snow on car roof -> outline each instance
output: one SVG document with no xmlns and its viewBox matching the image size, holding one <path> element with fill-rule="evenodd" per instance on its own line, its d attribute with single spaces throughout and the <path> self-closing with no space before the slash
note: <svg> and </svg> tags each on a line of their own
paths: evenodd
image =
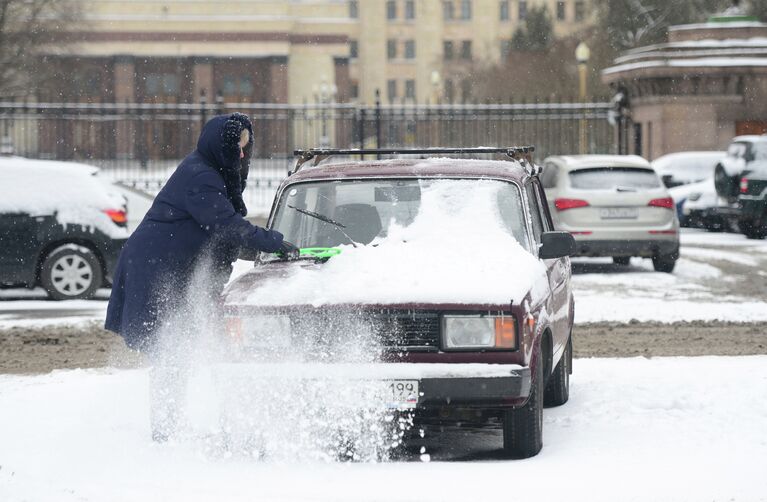
<svg viewBox="0 0 767 502">
<path fill-rule="evenodd" d="M 558 160 L 560 165 L 566 169 L 575 169 L 593 167 L 628 167 L 651 168 L 650 163 L 645 159 L 636 155 L 573 155 L 569 156 L 557 156 L 551 157 L 546 160 Z"/>
<path fill-rule="evenodd" d="M 122 209 L 125 203 L 124 199 L 93 175 L 99 168 L 76 163 L 34 160 L 17 157 L 0 157 L 0 213 L 23 213 L 35 216 L 47 216 L 54 215 L 60 224 L 79 224 L 99 229 L 108 235 L 116 237 L 127 237 L 126 230 L 116 226 L 102 210 L 107 209 Z"/>
</svg>

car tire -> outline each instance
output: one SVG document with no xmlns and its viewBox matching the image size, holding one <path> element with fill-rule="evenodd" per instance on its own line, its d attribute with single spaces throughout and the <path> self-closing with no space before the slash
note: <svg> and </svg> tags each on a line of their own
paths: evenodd
<svg viewBox="0 0 767 502">
<path fill-rule="evenodd" d="M 572 371 L 572 339 L 570 335 L 565 350 L 557 365 L 548 380 L 544 394 L 544 407 L 553 407 L 565 404 L 569 398 L 569 382 Z"/>
<path fill-rule="evenodd" d="M 630 261 L 631 257 L 621 256 L 614 256 L 613 258 L 612 256 L 613 263 L 617 265 L 626 266 L 630 264 Z"/>
<path fill-rule="evenodd" d="M 83 299 L 91 298 L 102 284 L 103 280 L 103 274 L 100 261 L 93 251 L 83 246 L 72 244 L 67 244 L 58 247 L 51 251 L 43 260 L 40 271 L 40 283 L 53 300 Z"/>
<path fill-rule="evenodd" d="M 740 225 L 742 229 L 743 234 L 749 239 L 763 239 L 767 233 L 767 225 L 763 225 L 761 221 L 753 221 L 750 220 L 746 221 L 742 221 Z"/>
<path fill-rule="evenodd" d="M 660 272 L 671 273 L 675 266 L 677 259 L 677 255 L 659 255 L 652 258 L 653 265 L 654 271 Z"/>
<path fill-rule="evenodd" d="M 522 407 L 505 411 L 503 418 L 503 445 L 504 453 L 513 458 L 528 458 L 536 455 L 542 448 L 543 402 L 544 385 L 543 362 L 540 357 L 536 364 L 535 372 L 531 386 L 531 393 L 526 404 Z"/>
<path fill-rule="evenodd" d="M 714 182 L 717 195 L 728 199 L 732 199 L 737 197 L 739 189 L 739 182 L 740 178 L 739 175 L 729 176 L 721 164 L 719 164 L 715 167 L 714 174 Z"/>
</svg>

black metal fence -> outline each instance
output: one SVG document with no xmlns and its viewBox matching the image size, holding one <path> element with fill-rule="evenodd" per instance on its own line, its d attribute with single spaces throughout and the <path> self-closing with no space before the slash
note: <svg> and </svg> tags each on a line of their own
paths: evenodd
<svg viewBox="0 0 767 502">
<path fill-rule="evenodd" d="M 126 103 L 0 103 L 0 150 L 25 157 L 76 161 L 97 165 L 113 179 L 151 190 L 160 185 L 183 157 L 193 150 L 202 125 L 213 115 L 238 111 L 248 114 L 254 122 L 255 155 L 252 172 L 255 183 L 275 184 L 291 167 L 293 150 L 298 148 L 323 147 L 353 148 L 358 147 L 446 146 L 457 147 L 534 144 L 539 161 L 547 155 L 575 153 L 615 153 L 615 129 L 608 121 L 611 103 L 568 103 L 546 102 L 507 104 L 421 105 L 366 105 L 333 103 L 298 105 L 253 103 L 218 103 L 166 104 Z"/>
</svg>

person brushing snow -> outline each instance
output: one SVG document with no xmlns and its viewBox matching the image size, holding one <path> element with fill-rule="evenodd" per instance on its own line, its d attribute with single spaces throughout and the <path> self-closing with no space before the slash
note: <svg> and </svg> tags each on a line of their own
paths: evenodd
<svg viewBox="0 0 767 502">
<path fill-rule="evenodd" d="M 179 345 L 178 334 L 165 341 L 161 335 L 190 329 L 189 318 L 184 325 L 184 315 L 194 311 L 192 297 L 206 307 L 216 304 L 240 250 L 293 253 L 297 248 L 283 239 L 282 233 L 253 225 L 243 218 L 248 213 L 242 196 L 248 173 L 253 143 L 252 124 L 246 115 L 234 113 L 214 117 L 205 124 L 195 150 L 182 161 L 155 199 L 143 220 L 122 249 L 115 271 L 106 317 L 105 328 L 122 336 L 128 347 L 148 354 L 154 367 L 150 373 L 152 392 L 152 431 L 154 440 L 166 440 L 176 426 L 178 410 L 169 404 L 179 401 L 177 396 L 166 395 L 169 388 L 183 386 L 184 377 L 178 372 L 189 363 L 167 360 L 167 345 Z"/>
</svg>

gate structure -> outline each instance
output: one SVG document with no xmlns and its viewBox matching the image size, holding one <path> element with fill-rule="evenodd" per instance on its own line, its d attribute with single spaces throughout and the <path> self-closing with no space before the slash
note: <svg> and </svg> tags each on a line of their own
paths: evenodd
<svg viewBox="0 0 767 502">
<path fill-rule="evenodd" d="M 274 189 L 293 164 L 293 150 L 317 147 L 354 148 L 505 146 L 519 144 L 535 144 L 537 161 L 550 154 L 613 153 L 617 150 L 614 127 L 607 121 L 612 105 L 606 102 L 572 103 L 545 102 L 505 104 L 417 105 L 368 105 L 335 103 L 295 105 L 263 103 L 226 103 L 219 99 L 215 103 L 165 104 L 133 103 L 62 103 L 0 102 L 0 153 L 43 159 L 70 160 L 99 166 L 105 175 L 117 181 L 155 193 L 182 158 L 194 149 L 202 124 L 213 115 L 239 111 L 249 115 L 254 123 L 255 149 L 252 165 L 249 200 L 263 209 L 268 208 Z M 585 144 L 580 143 L 580 130 L 585 130 Z"/>
</svg>

